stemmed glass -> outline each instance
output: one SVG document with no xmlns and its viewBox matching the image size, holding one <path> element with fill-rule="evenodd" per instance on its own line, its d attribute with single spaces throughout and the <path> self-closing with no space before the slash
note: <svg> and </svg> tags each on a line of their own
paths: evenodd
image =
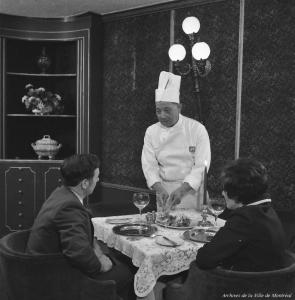
<svg viewBox="0 0 295 300">
<path fill-rule="evenodd" d="M 208 208 L 214 216 L 215 218 L 215 226 L 217 226 L 217 220 L 219 215 L 225 210 L 226 206 L 226 202 L 224 198 L 222 197 L 213 197 L 215 198 L 210 198 L 208 202 Z"/>
<path fill-rule="evenodd" d="M 148 193 L 142 192 L 138 192 L 133 194 L 133 204 L 139 209 L 140 217 L 140 222 L 142 219 L 142 210 L 149 204 L 150 198 Z"/>
</svg>

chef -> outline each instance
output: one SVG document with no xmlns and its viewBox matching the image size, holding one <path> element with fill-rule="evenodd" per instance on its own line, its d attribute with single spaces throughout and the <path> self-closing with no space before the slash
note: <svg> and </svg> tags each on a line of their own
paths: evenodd
<svg viewBox="0 0 295 300">
<path fill-rule="evenodd" d="M 143 172 L 147 182 L 148 187 L 155 190 L 161 201 L 170 207 L 185 208 L 194 208 L 198 210 L 202 209 L 203 189 L 203 182 L 205 165 L 209 169 L 211 158 L 211 154 L 209 137 L 206 129 L 203 125 L 195 120 L 181 115 L 181 105 L 179 100 L 181 77 L 168 72 L 162 71 L 159 78 L 158 89 L 155 90 L 155 96 L 156 114 L 159 122 L 148 127 L 145 134 L 142 155 L 142 164 Z"/>
</svg>

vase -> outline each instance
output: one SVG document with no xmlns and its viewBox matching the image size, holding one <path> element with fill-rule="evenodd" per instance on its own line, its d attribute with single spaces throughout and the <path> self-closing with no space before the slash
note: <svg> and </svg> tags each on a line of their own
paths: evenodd
<svg viewBox="0 0 295 300">
<path fill-rule="evenodd" d="M 48 115 L 52 113 L 53 111 L 53 107 L 51 105 L 47 105 L 41 108 L 35 109 L 33 109 L 32 112 L 33 113 L 36 115 Z"/>
<path fill-rule="evenodd" d="M 50 67 L 51 63 L 51 59 L 47 56 L 46 52 L 46 48 L 44 46 L 42 49 L 42 52 L 41 56 L 38 57 L 37 64 L 40 69 L 41 69 L 41 73 L 46 73 L 47 69 Z"/>
</svg>

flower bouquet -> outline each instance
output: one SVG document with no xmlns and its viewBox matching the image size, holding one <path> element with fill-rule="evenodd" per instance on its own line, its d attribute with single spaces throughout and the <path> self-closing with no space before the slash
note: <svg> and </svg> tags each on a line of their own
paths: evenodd
<svg viewBox="0 0 295 300">
<path fill-rule="evenodd" d="M 32 84 L 28 84 L 25 86 L 26 94 L 22 98 L 22 103 L 24 103 L 27 110 L 31 110 L 35 114 L 41 114 L 39 115 L 48 114 L 59 114 L 63 112 L 62 97 L 58 94 L 47 91 L 43 87 L 35 88 Z"/>
</svg>

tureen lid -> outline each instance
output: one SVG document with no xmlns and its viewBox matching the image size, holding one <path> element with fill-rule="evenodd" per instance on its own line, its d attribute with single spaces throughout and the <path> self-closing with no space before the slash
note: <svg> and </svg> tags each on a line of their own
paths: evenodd
<svg viewBox="0 0 295 300">
<path fill-rule="evenodd" d="M 44 135 L 42 139 L 36 141 L 35 144 L 38 145 L 57 145 L 58 143 L 58 142 L 52 139 L 51 139 L 49 135 Z"/>
</svg>

